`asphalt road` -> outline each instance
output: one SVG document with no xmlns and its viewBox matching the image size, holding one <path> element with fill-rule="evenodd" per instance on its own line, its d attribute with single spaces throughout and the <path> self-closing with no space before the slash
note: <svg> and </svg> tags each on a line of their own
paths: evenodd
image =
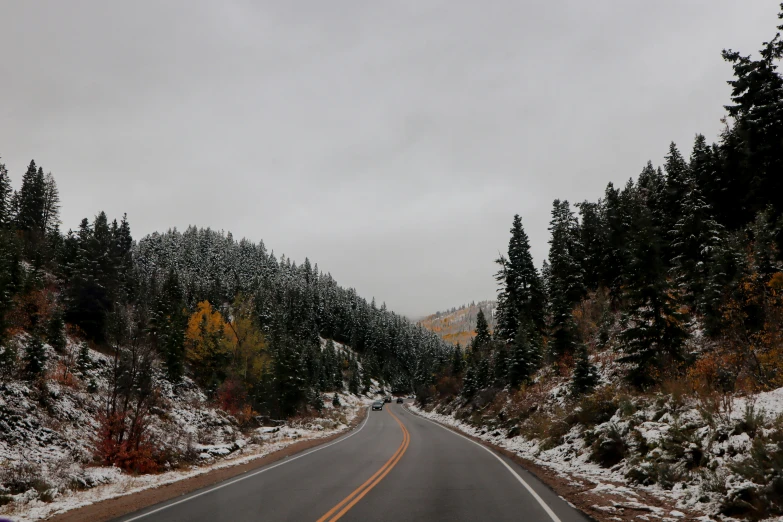
<svg viewBox="0 0 783 522">
<path fill-rule="evenodd" d="M 224 482 L 118 519 L 125 522 L 200 521 L 421 521 L 514 521 L 583 522 L 587 519 L 526 471 L 511 461 L 430 421 L 417 416 L 397 404 L 386 404 L 383 411 L 371 411 L 363 424 L 342 438 Z"/>
</svg>

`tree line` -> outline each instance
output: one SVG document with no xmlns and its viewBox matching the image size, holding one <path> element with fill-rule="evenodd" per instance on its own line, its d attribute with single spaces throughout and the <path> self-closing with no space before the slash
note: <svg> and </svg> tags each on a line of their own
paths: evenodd
<svg viewBox="0 0 783 522">
<path fill-rule="evenodd" d="M 446 344 L 431 332 L 345 288 L 307 259 L 301 265 L 267 251 L 263 242 L 236 241 L 231 234 L 192 227 L 183 232 L 171 230 L 134 241 L 127 216 L 111 221 L 104 212 L 82 220 L 77 230 L 60 233 L 60 203 L 55 179 L 32 160 L 17 191 L 13 190 L 7 169 L 0 163 L 0 375 L 22 377 L 44 387 L 47 377 L 48 345 L 65 355 L 69 338 L 83 343 L 72 371 L 92 384 L 86 346 L 114 355 L 116 361 L 103 424 L 109 440 L 124 441 L 134 426 L 131 404 L 141 404 L 154 394 L 154 379 L 167 379 L 175 388 L 187 375 L 203 386 L 211 400 L 234 413 L 260 413 L 280 418 L 323 406 L 323 393 L 347 390 L 354 393 L 367 392 L 373 379 L 388 389 L 405 393 L 413 388 L 420 368 L 447 351 Z"/>
<path fill-rule="evenodd" d="M 760 390 L 783 385 L 783 253 L 780 248 L 783 237 L 783 78 L 777 69 L 783 54 L 780 32 L 762 46 L 757 58 L 727 49 L 721 55 L 733 68 L 732 90 L 723 129 L 716 143 L 709 144 L 703 135 L 696 134 L 690 156 L 685 158 L 675 143 L 670 144 L 662 169 L 648 162 L 637 177 L 618 188 L 609 182 L 601 199 L 574 204 L 556 199 L 552 207 L 548 256 L 540 271 L 534 264 L 520 215 L 514 215 L 507 252 L 497 260 L 498 302 L 492 334 L 483 316 L 478 323 L 476 336 L 464 354 L 460 348 L 423 382 L 422 395 L 426 398 L 435 393 L 471 397 L 482 390 L 516 389 L 529 382 L 544 363 L 572 379 L 572 394 L 584 394 L 599 381 L 589 353 L 614 348 L 630 385 L 647 390 L 674 376 L 689 377 L 705 386 L 732 391 L 742 386 Z"/>
</svg>

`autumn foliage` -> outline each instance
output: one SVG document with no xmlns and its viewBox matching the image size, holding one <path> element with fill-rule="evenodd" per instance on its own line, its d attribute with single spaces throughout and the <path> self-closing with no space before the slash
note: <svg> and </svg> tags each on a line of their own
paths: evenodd
<svg viewBox="0 0 783 522">
<path fill-rule="evenodd" d="M 105 465 L 114 465 L 126 471 L 140 474 L 155 472 L 159 469 L 158 463 L 153 456 L 154 448 L 142 427 L 138 423 L 138 419 L 135 423 L 130 422 L 125 412 L 118 412 L 112 413 L 100 412 L 98 419 L 99 427 L 97 432 L 95 445 L 96 449 L 95 456 Z"/>
<path fill-rule="evenodd" d="M 227 310 L 228 320 L 206 300 L 198 303 L 196 310 L 189 318 L 185 337 L 186 341 L 186 357 L 194 370 L 196 377 L 209 387 L 213 387 L 215 402 L 223 409 L 237 416 L 249 417 L 253 414 L 247 403 L 251 391 L 269 368 L 270 358 L 267 349 L 267 345 L 263 335 L 252 319 L 252 301 L 239 296 L 234 302 L 231 308 Z"/>
</svg>

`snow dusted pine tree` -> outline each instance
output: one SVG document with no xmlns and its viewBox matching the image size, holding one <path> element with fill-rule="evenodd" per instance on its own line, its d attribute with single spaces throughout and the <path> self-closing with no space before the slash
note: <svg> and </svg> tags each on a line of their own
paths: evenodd
<svg viewBox="0 0 783 522">
<path fill-rule="evenodd" d="M 567 201 L 554 200 L 552 216 L 549 229 L 551 233 L 549 257 L 549 291 L 551 315 L 551 339 L 549 347 L 552 359 L 557 360 L 566 355 L 572 355 L 578 341 L 578 334 L 572 313 L 574 306 L 585 296 L 584 277 L 581 263 L 582 249 L 579 240 L 579 227 Z"/>
<path fill-rule="evenodd" d="M 528 338 L 527 329 L 521 324 L 511 346 L 511 353 L 509 358 L 508 371 L 508 382 L 512 388 L 517 388 L 529 378 L 533 370 L 533 361 L 530 360 L 532 349 Z"/>
<path fill-rule="evenodd" d="M 45 218 L 46 186 L 43 171 L 40 167 L 37 168 L 35 162 L 31 161 L 26 172 L 23 177 L 22 184 L 18 197 L 16 220 L 16 225 L 19 230 L 29 232 L 43 233 L 45 229 Z"/>
<path fill-rule="evenodd" d="M 695 183 L 691 183 L 680 202 L 679 220 L 671 231 L 672 241 L 671 246 L 673 271 L 678 288 L 682 291 L 686 302 L 694 307 L 704 295 L 710 268 L 713 264 L 721 244 L 724 230 L 713 218 L 711 208 Z"/>
<path fill-rule="evenodd" d="M 37 333 L 33 332 L 30 335 L 25 346 L 24 361 L 24 369 L 27 376 L 32 380 L 38 377 L 44 373 L 46 365 L 48 359 L 44 344 L 41 338 Z"/>
<path fill-rule="evenodd" d="M 44 179 L 44 188 L 43 211 L 42 221 L 43 225 L 43 231 L 49 234 L 58 234 L 60 222 L 60 200 L 58 188 L 52 173 L 48 173 Z"/>
<path fill-rule="evenodd" d="M 478 350 L 482 347 L 488 344 L 491 340 L 491 335 L 489 330 L 489 326 L 484 313 L 483 310 L 479 309 L 476 320 L 476 334 L 472 341 L 472 347 L 474 350 Z"/>
<path fill-rule="evenodd" d="M 628 274 L 625 283 L 625 294 L 628 304 L 624 317 L 625 329 L 620 335 L 624 356 L 620 361 L 632 364 L 627 379 L 641 389 L 661 380 L 664 374 L 675 370 L 678 362 L 683 361 L 682 348 L 687 335 L 684 316 L 676 300 L 676 294 L 670 287 L 660 248 L 660 235 L 643 193 L 638 193 L 633 210 L 633 218 L 630 237 Z"/>
<path fill-rule="evenodd" d="M 47 324 L 46 329 L 47 342 L 57 353 L 64 353 L 67 343 L 65 333 L 65 325 L 62 313 L 59 309 L 53 312 Z"/>
<path fill-rule="evenodd" d="M 523 228 L 520 216 L 514 215 L 508 250 L 508 258 L 501 257 L 496 261 L 501 267 L 496 277 L 501 285 L 498 300 L 497 338 L 505 342 L 512 342 L 520 324 L 528 322 L 539 332 L 543 332 L 545 328 L 545 317 L 546 297 L 541 279 L 532 259 L 528 237 Z"/>
<path fill-rule="evenodd" d="M 11 198 L 13 192 L 9 176 L 5 165 L 0 162 L 0 229 L 8 228 L 13 219 Z"/>
<path fill-rule="evenodd" d="M 683 201 L 692 188 L 692 175 L 689 166 L 677 148 L 676 144 L 672 142 L 669 147 L 669 151 L 665 158 L 664 170 L 666 174 L 665 179 L 665 185 L 662 195 L 661 214 L 660 218 L 662 237 L 670 237 L 670 233 L 684 216 L 683 211 Z M 666 263 L 670 263 L 675 255 L 672 244 L 668 241 L 662 241 L 662 253 Z"/>
<path fill-rule="evenodd" d="M 592 363 L 590 363 L 586 345 L 580 344 L 576 351 L 575 358 L 575 364 L 571 384 L 571 392 L 573 396 L 579 396 L 588 392 L 594 388 L 599 383 L 599 377 L 597 369 Z"/>
<path fill-rule="evenodd" d="M 579 232 L 582 251 L 582 257 L 581 261 L 584 284 L 587 290 L 597 290 L 602 284 L 606 284 L 603 280 L 604 267 L 602 266 L 606 255 L 606 245 L 607 237 L 603 214 L 603 206 L 601 202 L 595 203 L 585 201 L 576 205 L 579 209 L 580 217 Z"/>
</svg>

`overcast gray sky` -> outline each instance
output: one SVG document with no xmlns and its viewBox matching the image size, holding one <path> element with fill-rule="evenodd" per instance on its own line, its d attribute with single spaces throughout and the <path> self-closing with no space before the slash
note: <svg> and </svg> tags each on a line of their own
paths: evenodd
<svg viewBox="0 0 783 522">
<path fill-rule="evenodd" d="M 55 175 L 61 192 L 63 229 L 76 228 L 80 219 L 105 209 L 111 218 L 127 212 L 135 237 L 189 224 L 233 231 L 299 261 L 307 256 L 343 284 L 412 317 L 495 295 L 493 258 L 506 247 L 513 213 L 521 214 L 539 266 L 547 252 L 549 211 L 554 197 L 576 202 L 601 197 L 607 182 L 623 183 L 651 159 L 659 165 L 672 139 L 688 154 L 696 131 L 714 141 L 729 94 L 730 67 L 719 57 L 722 47 L 752 53 L 774 35 L 778 0 L 560 1 L 197 1 L 0 1 L 0 154 L 17 186 L 30 158 Z"/>
</svg>

